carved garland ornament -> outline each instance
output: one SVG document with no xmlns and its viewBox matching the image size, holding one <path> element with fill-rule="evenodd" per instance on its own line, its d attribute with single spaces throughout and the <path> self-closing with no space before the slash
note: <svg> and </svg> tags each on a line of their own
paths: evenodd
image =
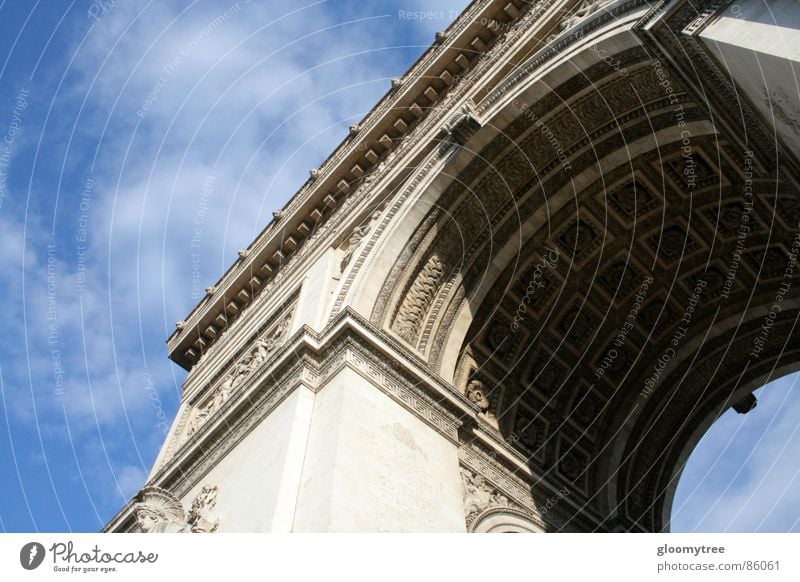
<svg viewBox="0 0 800 582">
<path fill-rule="evenodd" d="M 400 307 L 394 321 L 393 328 L 403 339 L 410 343 L 414 343 L 420 328 L 422 320 L 436 293 L 444 279 L 446 268 L 445 262 L 435 252 L 430 257 L 409 290 Z"/>
</svg>

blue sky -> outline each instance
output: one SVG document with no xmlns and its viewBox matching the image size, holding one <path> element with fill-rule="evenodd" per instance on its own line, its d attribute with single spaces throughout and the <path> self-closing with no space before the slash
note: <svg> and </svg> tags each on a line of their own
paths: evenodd
<svg viewBox="0 0 800 582">
<path fill-rule="evenodd" d="M 0 279 L 7 327 L 0 353 L 0 531 L 97 531 L 143 484 L 177 406 L 184 372 L 166 359 L 165 339 L 195 304 L 198 291 L 215 282 L 297 188 L 385 92 L 392 78 L 402 75 L 466 0 L 436 0 L 446 19 L 408 20 L 399 12 L 426 9 L 426 0 L 372 2 L 260 0 L 176 2 L 0 0 L 0 134 Z M 800 459 L 793 430 L 800 411 L 795 389 L 784 383 L 760 407 L 748 417 L 720 421 L 703 442 L 704 464 L 689 467 L 679 490 L 680 529 L 798 529 L 799 508 L 795 478 Z M 780 471 L 749 450 L 771 424 L 766 453 L 773 454 L 789 442 Z M 742 503 L 758 508 L 766 522 L 755 524 L 752 511 L 739 512 Z M 706 514 L 705 510 L 728 484 L 729 494 Z M 192 249 L 193 227 L 203 225 L 198 249 Z M 750 456 L 743 472 L 731 472 Z M 200 202 L 205 184 L 207 208 Z M 715 459 L 718 468 L 704 475 Z"/>
<path fill-rule="evenodd" d="M 800 374 L 792 374 L 772 382 L 756 391 L 758 406 L 744 416 L 730 409 L 720 417 L 704 436 L 689 459 L 679 483 L 673 506 L 672 530 L 678 532 L 800 532 Z"/>
</svg>

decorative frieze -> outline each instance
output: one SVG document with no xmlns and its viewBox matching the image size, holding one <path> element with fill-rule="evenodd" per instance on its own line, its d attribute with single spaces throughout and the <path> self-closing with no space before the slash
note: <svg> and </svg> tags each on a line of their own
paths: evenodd
<svg viewBox="0 0 800 582">
<path fill-rule="evenodd" d="M 515 507 L 510 500 L 487 481 L 484 476 L 478 473 L 462 468 L 461 474 L 464 491 L 464 504 L 467 527 L 471 526 L 475 518 L 482 512 L 490 508 L 501 507 Z"/>
<path fill-rule="evenodd" d="M 182 441 L 192 436 L 210 419 L 218 412 L 234 393 L 238 392 L 251 375 L 255 374 L 281 345 L 285 342 L 292 316 L 293 310 L 289 309 L 287 313 L 280 316 L 278 322 L 256 339 L 239 359 L 228 365 L 228 370 L 221 378 L 216 381 L 212 390 L 204 391 L 204 395 L 191 404 L 187 416 L 188 427 L 184 428 L 175 438 Z"/>
<path fill-rule="evenodd" d="M 615 1 L 616 0 L 583 0 L 580 4 L 563 19 L 560 26 L 562 30 L 568 29 Z"/>
<path fill-rule="evenodd" d="M 458 442 L 458 428 L 461 424 L 454 416 L 427 396 L 411 382 L 404 379 L 400 374 L 395 372 L 398 366 L 397 362 L 382 357 L 354 340 L 349 340 L 322 365 L 320 370 L 318 389 L 322 388 L 329 379 L 345 366 L 349 366 L 369 379 L 372 384 L 452 441 Z"/>
<path fill-rule="evenodd" d="M 482 476 L 491 483 L 495 485 L 496 490 L 538 516 L 538 509 L 531 493 L 531 486 L 512 474 L 498 463 L 476 449 L 475 444 L 464 444 L 459 449 L 459 458 L 463 466 Z"/>
</svg>

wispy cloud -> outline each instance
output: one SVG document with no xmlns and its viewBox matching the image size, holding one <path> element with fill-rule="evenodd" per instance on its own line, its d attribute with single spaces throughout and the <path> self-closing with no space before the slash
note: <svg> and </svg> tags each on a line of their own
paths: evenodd
<svg viewBox="0 0 800 582">
<path fill-rule="evenodd" d="M 4 295 L 4 319 L 14 340 L 0 346 L 0 461 L 7 470 L 0 472 L 0 526 L 9 529 L 98 529 L 142 483 L 164 436 L 158 410 L 174 413 L 184 373 L 166 360 L 164 339 L 195 304 L 194 287 L 211 285 L 305 180 L 311 167 L 317 166 L 383 94 L 467 2 L 410 0 L 367 3 L 263 0 L 204 2 L 117 2 L 92 18 L 83 7 L 39 2 L 0 83 L 0 124 L 9 119 L 19 87 L 29 87 L 31 92 L 16 141 L 0 216 L 0 287 Z M 675 529 L 735 530 L 797 528 L 798 502 L 795 419 L 800 410 L 768 400 L 771 387 L 754 413 L 721 419 L 693 457 L 676 501 Z M 14 39 L 30 7 L 7 2 L 0 11 L 0 33 Z M 741 464 L 774 415 L 776 420 L 744 471 L 734 477 Z M 430 18 L 400 16 L 400 12 L 437 12 Z M 730 443 L 724 457 L 716 452 Z"/>
<path fill-rule="evenodd" d="M 425 30 L 397 28 L 396 3 L 357 4 L 310 1 L 300 4 L 286 0 L 211 2 L 116 2 L 90 17 L 85 6 L 57 15 L 33 12 L 31 36 L 22 38 L 40 52 L 51 33 L 54 37 L 31 80 L 22 55 L 11 55 L 13 80 L 4 87 L 31 86 L 30 104 L 16 146 L 13 172 L 0 216 L 0 282 L 8 297 L 7 323 L 20 332 L 20 341 L 0 348 L 4 409 L 9 419 L 7 450 L 22 458 L 20 474 L 9 473 L 7 488 L 20 498 L 35 491 L 38 501 L 28 515 L 18 503 L 0 508 L 5 528 L 96 529 L 139 487 L 164 437 L 157 414 L 174 414 L 184 373 L 167 361 L 163 341 L 196 302 L 194 287 L 211 285 L 288 199 L 347 133 L 347 127 L 362 117 L 431 40 Z M 20 26 L 24 17 L 0 19 Z"/>
</svg>

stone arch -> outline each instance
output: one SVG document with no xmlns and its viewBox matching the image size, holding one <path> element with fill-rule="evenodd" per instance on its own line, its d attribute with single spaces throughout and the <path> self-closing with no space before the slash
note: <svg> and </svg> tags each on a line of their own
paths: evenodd
<svg viewBox="0 0 800 582">
<path fill-rule="evenodd" d="M 718 410 L 711 410 L 706 417 L 699 422 L 694 430 L 688 437 L 676 457 L 674 474 L 670 478 L 664 489 L 664 497 L 661 514 L 661 521 L 663 529 L 667 530 L 671 521 L 675 493 L 686 463 L 704 436 L 727 408 Z M 728 399 L 734 406 L 737 402 L 746 405 L 745 399 L 753 398 L 753 392 L 771 382 L 788 375 L 800 371 L 800 362 L 792 362 L 769 373 L 754 378 L 737 389 Z"/>
<path fill-rule="evenodd" d="M 772 354 L 755 360 L 750 353 L 765 318 L 761 314 L 737 327 L 725 331 L 693 351 L 697 358 L 687 357 L 663 380 L 663 395 L 642 407 L 642 413 L 624 425 L 615 424 L 626 437 L 613 439 L 624 452 L 622 456 L 614 456 L 597 472 L 610 476 L 618 473 L 618 479 L 608 478 L 607 494 L 615 497 L 613 507 L 602 507 L 608 515 L 618 512 L 626 514 L 643 529 L 657 531 L 668 530 L 675 490 L 685 462 L 702 437 L 721 414 L 733 407 L 746 414 L 755 402 L 751 392 L 780 377 L 800 370 L 800 344 L 796 336 L 796 326 L 800 313 L 800 305 L 796 298 L 788 301 L 784 313 L 771 327 L 773 338 L 778 344 Z"/>
<path fill-rule="evenodd" d="M 545 531 L 541 527 L 535 524 L 524 512 L 511 508 L 490 508 L 477 515 L 468 530 L 471 533 L 542 533 Z"/>
<path fill-rule="evenodd" d="M 484 383 L 500 435 L 527 459 L 534 473 L 573 491 L 578 503 L 602 516 L 597 528 L 659 531 L 666 527 L 677 470 L 713 417 L 748 393 L 745 388 L 779 370 L 794 369 L 800 346 L 793 331 L 800 284 L 782 291 L 782 276 L 794 268 L 800 240 L 794 237 L 800 214 L 795 192 L 775 178 L 768 155 L 744 149 L 737 133 L 719 128 L 693 90 L 671 72 L 629 31 L 634 14 L 586 32 L 549 67 L 524 65 L 474 112 L 478 125 L 463 143 L 432 153 L 393 201 L 358 273 L 350 301 L 378 327 L 401 341 L 437 373 L 463 391 L 472 377 Z M 742 370 L 742 356 L 750 351 L 778 293 L 784 310 L 774 319 L 770 341 L 786 347 Z M 700 283 L 698 302 L 686 326 L 647 399 L 641 397 L 649 369 L 660 364 Z M 634 305 L 637 310 L 629 331 L 625 322 Z M 611 55 L 617 66 L 612 69 L 601 55 Z M 621 346 L 612 345 L 625 328 Z"/>
<path fill-rule="evenodd" d="M 669 100 L 651 73 L 652 59 L 621 24 L 623 31 L 598 43 L 597 47 L 617 47 L 619 59 L 631 69 L 632 78 L 623 77 L 598 58 L 587 60 L 586 51 L 579 51 L 583 64 L 576 72 L 575 55 L 569 51 L 562 55 L 562 63 L 542 75 L 531 76 L 484 112 L 483 128 L 462 147 L 443 158 L 436 155 L 422 163 L 402 194 L 393 200 L 381 226 L 373 235 L 373 247 L 363 249 L 364 267 L 355 276 L 351 300 L 357 311 L 370 313 L 370 319 L 418 350 L 448 381 L 454 378 L 456 358 L 473 312 L 480 305 L 491 285 L 508 268 L 520 268 L 520 250 L 533 235 L 556 228 L 552 214 L 570 203 L 583 182 L 603 181 L 605 168 L 621 168 L 630 163 L 629 145 L 655 151 L 660 141 L 679 142 L 681 137 L 667 123 L 651 135 L 647 121 L 650 114 L 663 116 Z M 685 122 L 694 135 L 712 136 L 715 130 L 709 121 L 691 113 Z M 480 254 L 491 259 L 480 274 L 481 281 L 465 281 L 466 267 Z M 574 181 L 567 180 L 559 168 L 585 160 Z M 486 253 L 479 240 L 467 240 L 472 233 L 489 235 L 495 248 Z M 556 148 L 542 140 L 542 133 L 555 138 L 556 123 L 566 135 Z M 506 206 L 518 215 L 514 224 L 500 214 Z M 620 131 L 620 124 L 639 124 L 639 133 Z M 597 151 L 596 141 L 615 142 L 605 151 Z M 648 107 L 638 108 L 639 101 L 649 97 Z M 638 95 L 628 91 L 631 83 L 639 87 Z M 552 152 L 562 149 L 570 153 L 553 157 Z M 442 319 L 453 327 L 442 327 Z M 499 224 L 505 231 L 494 231 Z"/>
<path fill-rule="evenodd" d="M 800 246 L 800 164 L 786 144 L 797 144 L 793 123 L 776 99 L 734 84 L 754 77 L 747 67 L 732 75 L 718 67 L 714 36 L 701 36 L 726 5 L 718 0 L 659 2 L 645 0 L 475 1 L 361 122 L 247 249 L 167 341 L 171 358 L 192 372 L 184 388 L 187 399 L 147 484 L 184 497 L 212 472 L 230 482 L 257 483 L 289 505 L 264 512 L 242 503 L 235 511 L 257 527 L 292 528 L 445 530 L 656 531 L 667 529 L 671 495 L 682 461 L 718 413 L 747 397 L 754 385 L 798 367 L 800 352 L 795 323 L 800 312 L 800 281 L 794 280 Z M 249 450 L 275 446 L 286 459 L 287 479 L 252 470 L 238 461 Z M 130 503 L 107 529 L 128 532 L 137 526 Z M 266 338 L 261 331 L 286 317 L 280 337 Z M 783 119 L 770 128 L 764 106 Z M 228 371 L 239 369 L 236 393 Z M 731 56 L 750 46 L 731 43 Z"/>
</svg>

